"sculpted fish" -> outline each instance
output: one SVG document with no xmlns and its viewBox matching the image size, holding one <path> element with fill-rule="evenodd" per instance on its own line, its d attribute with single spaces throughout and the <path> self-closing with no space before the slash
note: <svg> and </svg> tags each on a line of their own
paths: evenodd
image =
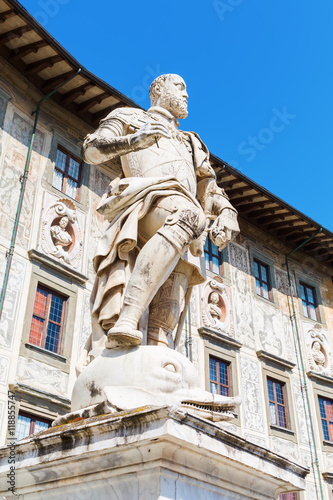
<svg viewBox="0 0 333 500">
<path fill-rule="evenodd" d="M 159 346 L 141 346 L 137 347 L 106 349 L 93 361 L 82 372 L 75 383 L 72 396 L 72 411 L 75 412 L 99 403 L 106 402 L 110 412 L 129 410 L 147 405 L 160 406 L 166 405 L 180 407 L 191 413 L 216 422 L 230 420 L 234 418 L 235 407 L 240 404 L 240 399 L 212 394 L 199 388 L 199 380 L 197 372 L 194 366 L 185 356 L 174 350 Z"/>
</svg>

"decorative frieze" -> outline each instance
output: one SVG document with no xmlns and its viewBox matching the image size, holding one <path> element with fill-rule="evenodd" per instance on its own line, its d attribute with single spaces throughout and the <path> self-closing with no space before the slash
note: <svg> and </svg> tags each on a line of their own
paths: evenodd
<svg viewBox="0 0 333 500">
<path fill-rule="evenodd" d="M 256 361 L 249 358 L 242 357 L 240 363 L 242 387 L 242 408 L 244 415 L 244 426 L 245 428 L 260 432 L 264 432 L 263 409 L 261 394 L 261 387 L 259 379 L 258 363 Z"/>
<path fill-rule="evenodd" d="M 12 116 L 8 118 L 10 124 L 8 132 L 9 137 L 4 154 L 3 165 L 0 183 L 1 199 L 0 210 L 0 230 L 2 235 L 10 240 L 14 224 L 14 220 L 17 209 L 20 190 L 21 185 L 20 178 L 24 171 L 26 159 L 32 131 L 32 122 L 29 121 L 16 111 L 12 112 Z M 45 134 L 37 130 L 35 136 L 30 162 L 29 173 L 26 184 L 20 219 L 17 233 L 16 244 L 26 249 L 29 247 L 30 238 L 32 229 L 34 205 L 36 200 L 36 191 L 38 183 L 38 179 L 42 167 L 45 139 Z"/>
<path fill-rule="evenodd" d="M 17 332 L 16 327 L 17 314 L 26 270 L 26 263 L 14 257 L 12 262 L 6 293 L 2 315 L 0 323 L 0 346 L 8 350 L 12 349 L 15 333 Z M 2 284 L 6 265 L 6 261 L 4 252 L 0 252 L 0 281 Z"/>
<path fill-rule="evenodd" d="M 292 337 L 292 333 L 290 319 L 274 306 L 267 302 L 267 305 L 262 301 L 257 301 L 254 310 L 254 324 L 260 344 L 262 350 L 273 355 L 286 360 L 292 363 L 295 363 L 295 354 Z"/>
<path fill-rule="evenodd" d="M 4 356 L 0 356 L 0 384 L 2 384 L 7 385 L 7 381 L 9 365 L 9 358 L 8 358 Z"/>
<path fill-rule="evenodd" d="M 17 376 L 17 380 L 18 382 L 27 384 L 47 392 L 58 394 L 62 396 L 67 396 L 68 379 L 68 375 L 63 372 L 44 363 L 26 358 L 20 356 L 18 361 Z"/>
<path fill-rule="evenodd" d="M 297 445 L 289 440 L 276 437 L 271 437 L 271 450 L 279 454 L 295 460 L 295 461 L 299 461 L 299 454 Z"/>
<path fill-rule="evenodd" d="M 234 316 L 235 331 L 237 340 L 249 348 L 255 349 L 256 345 L 253 322 L 253 308 L 252 297 L 246 275 L 247 274 L 236 268 L 232 270 L 232 276 L 233 286 L 232 290 L 233 294 Z"/>
<path fill-rule="evenodd" d="M 294 408 L 297 408 L 296 414 L 297 426 L 297 434 L 300 444 L 309 445 L 308 438 L 308 432 L 306 420 L 304 410 L 304 402 L 302 396 L 301 388 L 300 383 L 300 379 L 294 376 L 290 379 L 292 380 Z"/>
</svg>

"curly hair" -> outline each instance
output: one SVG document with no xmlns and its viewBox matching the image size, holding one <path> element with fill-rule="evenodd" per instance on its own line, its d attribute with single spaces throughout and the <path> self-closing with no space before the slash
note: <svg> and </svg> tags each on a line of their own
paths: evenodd
<svg viewBox="0 0 333 500">
<path fill-rule="evenodd" d="M 155 98 L 159 96 L 158 95 L 156 92 L 156 87 L 161 84 L 164 84 L 166 80 L 172 76 L 172 74 L 165 74 L 157 77 L 152 83 L 149 90 L 149 94 L 151 101 Z"/>
</svg>

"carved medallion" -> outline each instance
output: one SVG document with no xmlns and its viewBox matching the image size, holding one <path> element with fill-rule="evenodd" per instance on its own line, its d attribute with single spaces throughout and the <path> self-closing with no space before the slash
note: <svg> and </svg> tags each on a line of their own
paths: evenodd
<svg viewBox="0 0 333 500">
<path fill-rule="evenodd" d="M 327 334 L 320 324 L 317 324 L 307 332 L 307 339 L 308 361 L 310 370 L 317 373 L 332 377 L 333 375 L 333 368 L 331 360 L 331 356 L 330 347 Z"/>
<path fill-rule="evenodd" d="M 227 335 L 231 336 L 230 329 L 230 313 L 231 307 L 229 298 L 225 286 L 221 277 L 217 276 L 215 278 L 207 281 L 203 287 L 201 299 L 202 319 L 203 325 L 205 326 L 227 334 Z"/>
<path fill-rule="evenodd" d="M 82 235 L 78 220 L 76 208 L 74 202 L 65 198 L 60 199 L 54 198 L 51 203 L 46 206 L 42 222 L 41 243 L 41 247 L 44 253 L 56 259 L 60 262 L 75 268 L 80 266 L 82 255 Z"/>
</svg>

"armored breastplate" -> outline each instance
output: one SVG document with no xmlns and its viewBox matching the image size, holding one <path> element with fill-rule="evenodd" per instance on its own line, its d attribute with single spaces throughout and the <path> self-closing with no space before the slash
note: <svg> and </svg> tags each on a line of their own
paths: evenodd
<svg viewBox="0 0 333 500">
<path fill-rule="evenodd" d="M 146 149 L 131 153 L 121 157 L 123 171 L 126 177 L 174 177 L 192 193 L 195 197 L 196 193 L 196 179 L 193 161 L 192 149 L 190 140 L 186 134 L 176 131 L 171 139 L 162 138 L 158 140 L 158 145 L 156 144 Z"/>
</svg>

